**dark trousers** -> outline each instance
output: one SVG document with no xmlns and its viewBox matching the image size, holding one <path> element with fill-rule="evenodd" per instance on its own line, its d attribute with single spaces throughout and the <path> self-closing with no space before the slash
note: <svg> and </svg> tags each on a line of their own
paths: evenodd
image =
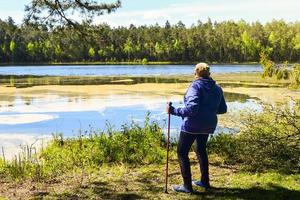
<svg viewBox="0 0 300 200">
<path fill-rule="evenodd" d="M 180 135 L 178 143 L 177 152 L 178 157 L 181 170 L 182 178 L 183 176 L 184 186 L 187 188 L 192 188 L 192 185 L 190 161 L 188 155 L 190 149 L 194 141 L 196 140 L 196 154 L 199 162 L 201 175 L 201 182 L 209 186 L 209 179 L 208 158 L 206 148 L 207 141 L 209 135 L 207 134 L 192 134 L 184 132 L 181 132 Z"/>
</svg>

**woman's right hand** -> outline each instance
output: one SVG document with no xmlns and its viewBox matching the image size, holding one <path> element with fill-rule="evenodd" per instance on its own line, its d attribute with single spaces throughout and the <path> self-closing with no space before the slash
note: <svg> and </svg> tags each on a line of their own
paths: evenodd
<svg viewBox="0 0 300 200">
<path fill-rule="evenodd" d="M 167 114 L 170 114 L 170 109 L 172 105 L 172 102 L 167 102 L 166 110 Z"/>
</svg>

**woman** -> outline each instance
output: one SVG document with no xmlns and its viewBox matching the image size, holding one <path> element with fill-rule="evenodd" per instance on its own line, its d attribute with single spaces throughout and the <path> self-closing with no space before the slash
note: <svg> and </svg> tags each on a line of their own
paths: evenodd
<svg viewBox="0 0 300 200">
<path fill-rule="evenodd" d="M 215 131 L 217 124 L 217 114 L 222 114 L 227 112 L 227 107 L 222 90 L 210 76 L 210 67 L 205 63 L 200 63 L 196 65 L 194 73 L 195 79 L 189 87 L 184 97 L 184 101 L 185 107 L 181 108 L 176 108 L 172 106 L 167 106 L 167 110 L 170 114 L 182 117 L 183 120 L 181 128 L 181 132 L 179 138 L 177 152 L 184 184 L 181 186 L 173 186 L 173 191 L 179 192 L 192 193 L 193 191 L 192 184 L 207 189 L 210 187 L 209 179 L 208 158 L 206 150 L 206 146 L 209 135 Z M 196 139 L 196 153 L 199 161 L 201 174 L 201 180 L 197 181 L 192 181 L 191 174 L 190 163 L 188 155 L 190 148 Z"/>
</svg>

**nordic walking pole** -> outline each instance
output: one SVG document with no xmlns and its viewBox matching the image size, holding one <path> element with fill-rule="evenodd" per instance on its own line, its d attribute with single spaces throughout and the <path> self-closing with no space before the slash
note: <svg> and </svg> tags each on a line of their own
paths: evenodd
<svg viewBox="0 0 300 200">
<path fill-rule="evenodd" d="M 168 172 L 169 156 L 169 152 L 170 136 L 170 122 L 171 116 L 170 118 L 170 113 L 168 110 L 168 125 L 167 140 L 167 158 L 165 172 L 165 193 L 168 193 Z M 172 104 L 171 102 L 167 103 L 169 104 L 169 108 Z"/>
</svg>

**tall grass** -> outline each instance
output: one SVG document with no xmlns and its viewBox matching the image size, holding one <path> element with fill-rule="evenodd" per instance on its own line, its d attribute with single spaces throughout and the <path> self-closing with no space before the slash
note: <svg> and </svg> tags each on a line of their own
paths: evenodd
<svg viewBox="0 0 300 200">
<path fill-rule="evenodd" d="M 4 156 L 4 151 L 2 147 L 3 155 L 3 156 L 0 160 L 0 177 L 2 177 L 15 180 L 15 181 L 19 181 L 28 177 L 30 177 L 35 180 L 40 178 L 40 164 L 38 160 L 36 149 L 31 146 L 26 145 L 22 150 L 22 153 L 18 153 L 20 154 L 14 156 L 14 158 L 10 160 L 6 160 Z"/>
<path fill-rule="evenodd" d="M 32 155 L 31 150 L 24 150 L 25 153 L 16 157 L 13 160 L 4 162 L 4 160 L 0 161 L 0 174 L 8 178 L 15 180 L 21 180 L 27 178 L 38 180 L 47 179 L 62 175 L 68 172 L 79 172 L 83 173 L 89 169 L 99 169 L 103 163 L 124 163 L 132 165 L 139 165 L 155 163 L 161 163 L 165 157 L 165 137 L 162 130 L 156 122 L 150 122 L 149 113 L 142 126 L 134 122 L 124 124 L 120 131 L 114 130 L 108 123 L 106 130 L 102 132 L 96 131 L 91 131 L 84 134 L 80 133 L 78 137 L 72 138 L 64 138 L 62 134 L 55 135 L 50 143 L 40 153 Z"/>
</svg>

